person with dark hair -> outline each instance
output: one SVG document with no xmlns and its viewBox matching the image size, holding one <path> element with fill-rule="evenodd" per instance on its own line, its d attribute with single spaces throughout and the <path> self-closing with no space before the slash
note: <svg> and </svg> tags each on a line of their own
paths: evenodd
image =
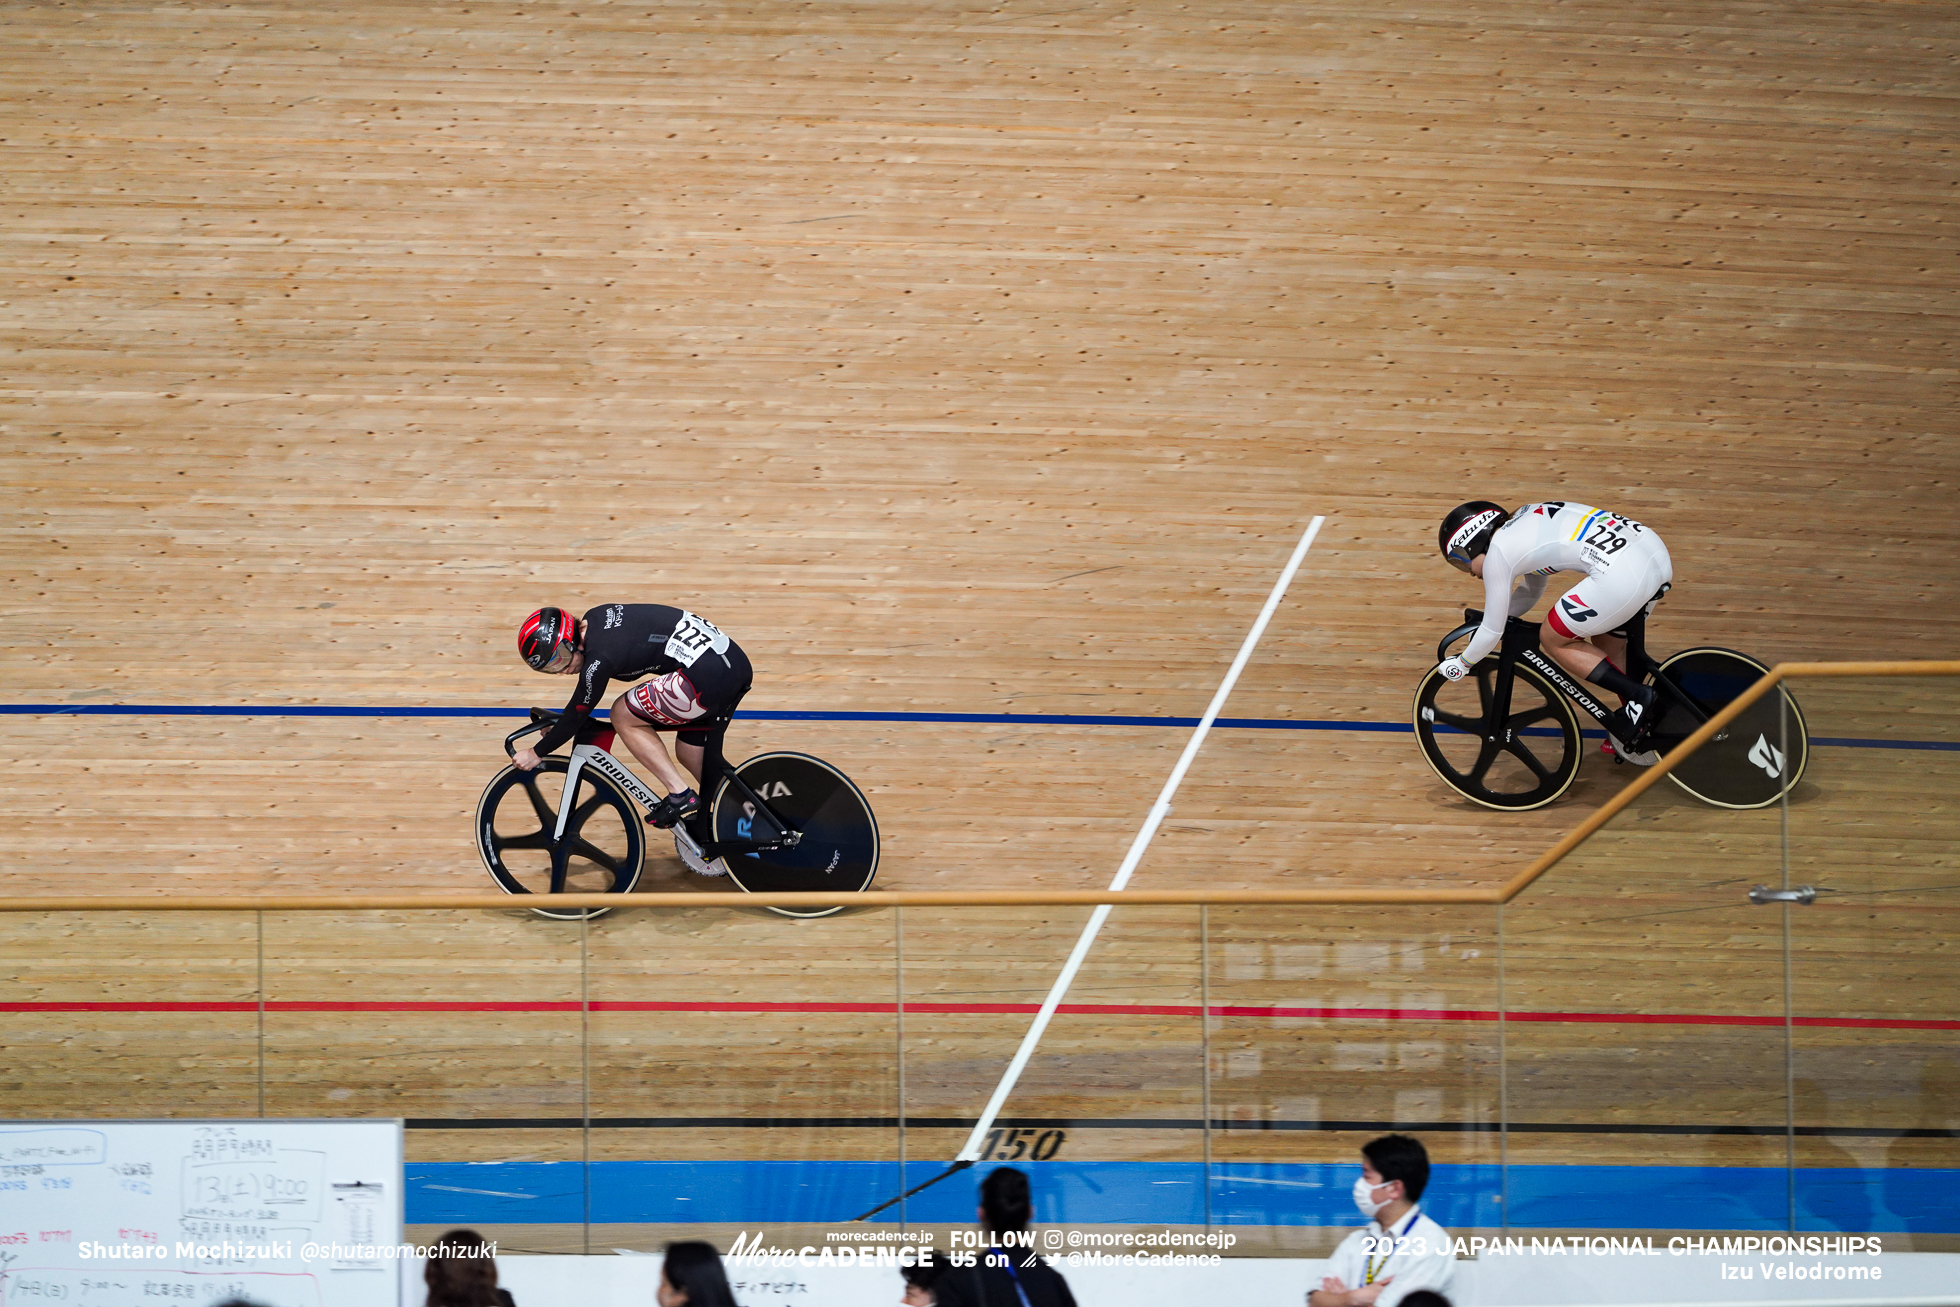
<svg viewBox="0 0 1960 1307">
<path fill-rule="evenodd" d="M 1442 1294 L 1429 1290 L 1418 1290 L 1404 1296 L 1401 1301 L 1401 1307 L 1453 1307 L 1451 1301 Z"/>
<path fill-rule="evenodd" d="M 1427 1186 L 1430 1169 L 1425 1147 L 1412 1137 L 1392 1134 L 1373 1140 L 1362 1147 L 1363 1170 L 1353 1189 L 1354 1204 L 1370 1222 L 1348 1236 L 1334 1252 L 1320 1287 L 1308 1295 L 1309 1307 L 1402 1307 L 1424 1290 L 1440 1296 L 1453 1282 L 1455 1265 L 1449 1233 L 1416 1206 Z"/>
<path fill-rule="evenodd" d="M 426 1307 L 515 1307 L 512 1295 L 498 1286 L 498 1276 L 489 1241 L 472 1229 L 454 1229 L 443 1235 L 425 1263 L 424 1277 L 427 1288 Z"/>
<path fill-rule="evenodd" d="M 978 1215 L 985 1228 L 995 1232 L 1024 1232 L 1032 1219 L 1032 1208 L 1030 1186 L 1025 1173 L 1010 1167 L 997 1167 L 982 1182 Z"/>
<path fill-rule="evenodd" d="M 982 1251 L 974 1266 L 956 1266 L 942 1275 L 935 1285 L 936 1307 L 1074 1307 L 1075 1302 L 1063 1276 L 1033 1251 L 1033 1240 L 1028 1230 L 1033 1214 L 1030 1190 L 1026 1174 L 1012 1168 L 1000 1167 L 991 1172 L 982 1183 L 977 1218 L 999 1246 Z"/>
<path fill-rule="evenodd" d="M 901 1307 L 936 1307 L 936 1284 L 952 1265 L 942 1252 L 932 1251 L 922 1255 L 917 1265 L 901 1267 L 900 1272 L 906 1286 L 900 1301 Z"/>
<path fill-rule="evenodd" d="M 717 1250 L 711 1244 L 700 1241 L 684 1241 L 667 1244 L 656 1300 L 659 1307 L 738 1307 Z"/>
</svg>

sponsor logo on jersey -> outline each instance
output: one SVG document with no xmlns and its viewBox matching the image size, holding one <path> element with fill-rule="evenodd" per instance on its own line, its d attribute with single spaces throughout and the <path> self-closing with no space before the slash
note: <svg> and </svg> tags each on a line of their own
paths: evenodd
<svg viewBox="0 0 1960 1307">
<path fill-rule="evenodd" d="M 608 605 L 605 611 L 604 630 L 614 629 L 624 624 L 624 605 Z"/>
<path fill-rule="evenodd" d="M 639 711 L 662 725 L 683 726 L 701 716 L 705 711 L 691 682 L 682 672 L 674 671 L 635 687 L 631 701 Z"/>
</svg>

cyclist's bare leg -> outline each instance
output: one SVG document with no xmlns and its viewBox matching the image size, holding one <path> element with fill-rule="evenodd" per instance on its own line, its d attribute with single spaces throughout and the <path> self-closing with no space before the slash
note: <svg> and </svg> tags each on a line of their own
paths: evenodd
<svg viewBox="0 0 1960 1307">
<path fill-rule="evenodd" d="M 1607 658 L 1624 673 L 1627 668 L 1627 641 L 1618 635 L 1595 635 L 1591 641 L 1570 641 L 1547 626 L 1538 640 L 1557 665 L 1582 678 L 1599 664 L 1599 658 Z"/>
<path fill-rule="evenodd" d="M 1548 655 L 1579 680 L 1588 680 L 1601 663 L 1609 660 L 1613 667 L 1625 670 L 1626 641 L 1622 638 L 1603 634 L 1589 641 L 1562 637 L 1547 624 L 1541 634 L 1541 644 Z M 1625 705 L 1624 697 L 1613 693 L 1613 698 Z"/>
<path fill-rule="evenodd" d="M 1625 671 L 1627 667 L 1627 642 L 1625 638 L 1616 635 L 1604 634 L 1592 638 L 1591 643 L 1598 649 L 1620 670 Z"/>
<path fill-rule="evenodd" d="M 1604 658 L 1615 667 L 1625 671 L 1627 642 L 1623 637 L 1602 634 L 1589 640 L 1561 637 L 1547 625 L 1541 633 L 1541 645 L 1549 655 L 1566 670 L 1579 679 L 1586 679 Z"/>
<path fill-rule="evenodd" d="M 1546 624 L 1541 631 L 1540 643 L 1548 655 L 1568 672 L 1582 680 L 1586 679 L 1604 658 L 1618 668 L 1625 671 L 1627 642 L 1623 637 L 1603 634 L 1588 640 L 1562 636 Z"/>
<path fill-rule="evenodd" d="M 667 751 L 658 731 L 643 720 L 631 706 L 627 694 L 622 694 L 611 705 L 610 715 L 612 728 L 632 753 L 653 775 L 666 792 L 671 794 L 692 788 L 690 781 Z M 678 745 L 684 763 L 692 746 Z M 699 768 L 699 749 L 692 749 L 695 754 L 694 767 Z"/>
<path fill-rule="evenodd" d="M 1540 643 L 1546 654 L 1573 676 L 1583 681 L 1608 654 L 1584 638 L 1561 635 L 1547 622 L 1540 632 Z M 1624 655 L 1624 641 L 1618 641 L 1620 654 Z"/>
<path fill-rule="evenodd" d="M 675 753 L 680 763 L 692 775 L 698 787 L 701 780 L 705 754 L 705 749 L 701 746 L 676 740 Z"/>
</svg>

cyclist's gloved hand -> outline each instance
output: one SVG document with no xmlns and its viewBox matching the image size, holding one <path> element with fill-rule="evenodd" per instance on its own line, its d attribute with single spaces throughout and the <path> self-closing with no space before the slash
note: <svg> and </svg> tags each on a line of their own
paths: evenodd
<svg viewBox="0 0 1960 1307">
<path fill-rule="evenodd" d="M 1452 682 L 1459 681 L 1469 674 L 1471 669 L 1469 664 L 1460 657 L 1453 657 L 1439 664 L 1436 671 Z"/>
</svg>

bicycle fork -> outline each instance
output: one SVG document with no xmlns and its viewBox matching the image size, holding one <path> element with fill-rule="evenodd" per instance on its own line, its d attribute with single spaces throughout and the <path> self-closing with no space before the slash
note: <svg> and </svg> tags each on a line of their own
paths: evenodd
<svg viewBox="0 0 1960 1307">
<path fill-rule="evenodd" d="M 571 750 L 557 811 L 557 818 L 550 845 L 552 893 L 562 893 L 576 839 L 575 831 L 568 839 L 568 829 L 575 805 L 579 779 L 584 768 L 589 765 L 619 785 L 632 800 L 650 806 L 655 800 L 639 779 L 616 761 L 609 752 L 611 733 L 607 731 L 602 741 L 578 744 Z"/>
</svg>

